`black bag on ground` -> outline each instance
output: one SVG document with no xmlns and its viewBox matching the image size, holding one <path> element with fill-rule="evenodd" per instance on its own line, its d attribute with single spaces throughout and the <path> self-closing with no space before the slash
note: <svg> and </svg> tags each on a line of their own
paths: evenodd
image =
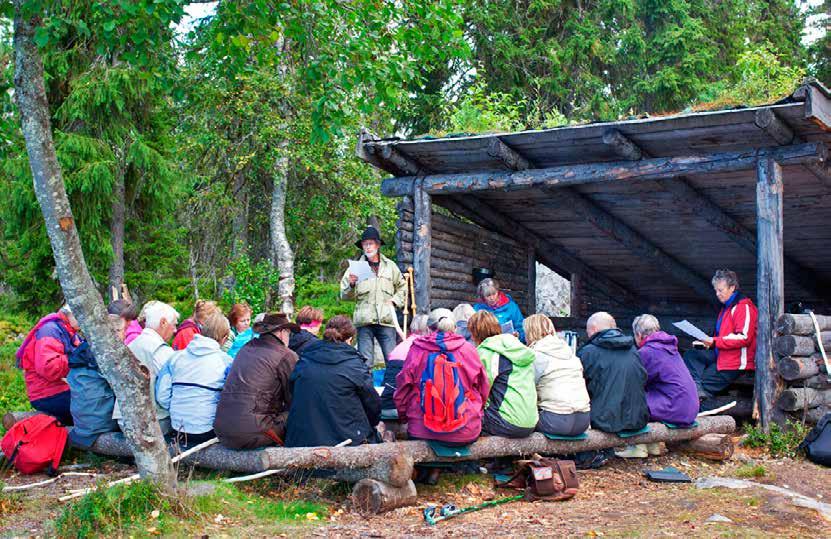
<svg viewBox="0 0 831 539">
<path fill-rule="evenodd" d="M 798 448 L 805 449 L 808 459 L 818 464 L 831 467 L 831 413 L 826 413 L 817 424 L 808 434 Z"/>
</svg>

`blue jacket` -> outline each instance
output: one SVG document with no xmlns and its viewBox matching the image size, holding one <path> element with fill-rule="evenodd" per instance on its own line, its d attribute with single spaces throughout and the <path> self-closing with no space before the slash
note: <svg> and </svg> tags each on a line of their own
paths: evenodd
<svg viewBox="0 0 831 539">
<path fill-rule="evenodd" d="M 220 349 L 219 343 L 198 333 L 185 349 L 174 354 L 159 373 L 156 382 L 156 401 L 160 407 L 169 410 L 172 428 L 180 432 L 191 434 L 202 434 L 212 430 L 218 401 L 232 362 L 231 357 Z"/>
<path fill-rule="evenodd" d="M 100 434 L 117 430 L 117 422 L 112 419 L 115 396 L 109 384 L 99 371 L 97 364 L 87 342 L 83 341 L 69 356 L 68 364 L 70 369 L 67 379 L 71 393 L 70 411 L 73 418 L 74 428 L 70 430 L 69 436 L 73 443 L 85 449 L 89 449 L 95 442 Z"/>
<path fill-rule="evenodd" d="M 252 329 L 250 327 L 243 332 L 236 335 L 232 344 L 227 353 L 231 358 L 235 358 L 240 349 L 251 340 L 256 337 Z"/>
<path fill-rule="evenodd" d="M 483 310 L 488 311 L 494 314 L 501 325 L 511 321 L 513 322 L 514 329 L 518 334 L 520 341 L 525 342 L 525 335 L 523 325 L 524 318 L 516 302 L 508 294 L 504 294 L 508 301 L 503 305 L 494 309 L 489 306 L 485 303 L 478 303 L 474 304 L 474 310 L 478 312 Z"/>
</svg>

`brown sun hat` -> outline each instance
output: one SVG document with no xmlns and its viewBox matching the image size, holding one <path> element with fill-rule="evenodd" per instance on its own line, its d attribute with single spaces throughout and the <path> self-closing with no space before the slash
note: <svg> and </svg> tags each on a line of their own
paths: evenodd
<svg viewBox="0 0 831 539">
<path fill-rule="evenodd" d="M 283 329 L 289 329 L 295 332 L 299 331 L 300 327 L 291 321 L 285 313 L 277 312 L 279 313 L 266 313 L 262 320 L 257 322 L 253 326 L 253 331 L 259 334 L 269 333 Z"/>
</svg>

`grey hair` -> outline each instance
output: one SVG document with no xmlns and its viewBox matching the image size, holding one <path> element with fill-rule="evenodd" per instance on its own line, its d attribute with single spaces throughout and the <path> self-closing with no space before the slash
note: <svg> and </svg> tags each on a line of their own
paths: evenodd
<svg viewBox="0 0 831 539">
<path fill-rule="evenodd" d="M 715 273 L 711 281 L 712 285 L 715 287 L 717 282 L 720 281 L 724 282 L 728 286 L 735 286 L 738 290 L 739 286 L 739 283 L 737 275 L 734 271 L 726 269 L 718 269 Z"/>
<path fill-rule="evenodd" d="M 634 319 L 632 325 L 633 333 L 642 337 L 646 337 L 660 330 L 660 324 L 657 318 L 650 314 L 642 314 Z"/>
<path fill-rule="evenodd" d="M 484 298 L 495 293 L 499 293 L 499 285 L 497 281 L 491 278 L 486 278 L 481 281 L 478 286 L 477 290 L 479 297 Z"/>
<path fill-rule="evenodd" d="M 470 304 L 462 303 L 455 307 L 452 312 L 454 317 L 457 321 L 467 321 L 475 312 L 474 308 Z"/>
<path fill-rule="evenodd" d="M 454 332 L 456 329 L 456 321 L 451 311 L 445 308 L 440 308 L 432 310 L 427 321 L 428 327 L 432 330 L 447 332 Z"/>
<path fill-rule="evenodd" d="M 428 316 L 424 314 L 419 314 L 415 316 L 410 324 L 409 330 L 411 334 L 418 335 L 425 335 L 429 333 L 428 320 Z"/>
</svg>

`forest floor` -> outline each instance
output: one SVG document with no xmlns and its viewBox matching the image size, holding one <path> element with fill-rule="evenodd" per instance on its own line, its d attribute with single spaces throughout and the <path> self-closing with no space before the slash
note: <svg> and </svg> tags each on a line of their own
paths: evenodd
<svg viewBox="0 0 831 539">
<path fill-rule="evenodd" d="M 102 516 L 80 503 L 70 511 L 56 499 L 69 489 L 129 475 L 133 469 L 129 464 L 103 460 L 85 471 L 97 473 L 96 477 L 73 476 L 10 496 L 5 494 L 0 502 L 0 535 L 30 537 L 77 534 L 84 519 L 104 518 L 106 527 L 93 526 L 94 534 L 116 536 L 311 536 L 368 537 L 407 536 L 590 536 L 740 536 L 831 537 L 831 522 L 814 510 L 794 505 L 787 496 L 758 487 L 738 490 L 725 488 L 700 489 L 693 484 L 657 484 L 644 479 L 643 470 L 674 466 L 695 480 L 706 477 L 742 478 L 761 484 L 776 485 L 822 502 L 831 501 L 831 471 L 801 459 L 774 459 L 760 451 L 739 448 L 732 461 L 716 463 L 676 453 L 648 459 L 615 460 L 600 470 L 579 471 L 580 491 L 576 498 L 563 502 L 513 502 L 427 526 L 422 517 L 423 506 L 450 503 L 463 507 L 511 494 L 493 489 L 491 476 L 444 474 L 436 486 L 419 485 L 419 504 L 367 519 L 350 511 L 349 487 L 321 480 L 299 481 L 299 477 L 264 479 L 236 486 L 218 485 L 219 475 L 188 471 L 183 482 L 202 493 L 185 510 L 173 503 L 129 515 L 125 504 L 115 510 L 119 515 Z M 5 485 L 29 484 L 47 477 L 9 475 Z"/>
</svg>

